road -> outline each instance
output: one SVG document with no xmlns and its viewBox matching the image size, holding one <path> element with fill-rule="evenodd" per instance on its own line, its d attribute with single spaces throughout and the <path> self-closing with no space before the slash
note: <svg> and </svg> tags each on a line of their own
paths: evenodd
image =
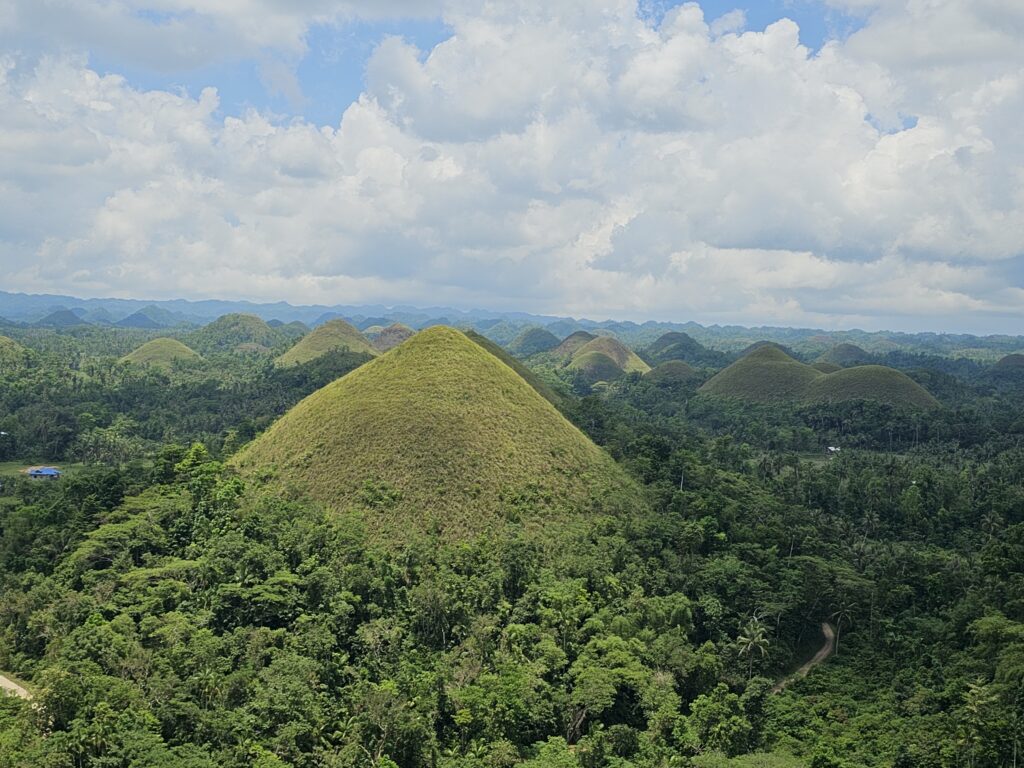
<svg viewBox="0 0 1024 768">
<path fill-rule="evenodd" d="M 0 688 L 6 695 L 13 695 L 28 700 L 32 698 L 31 693 L 21 686 L 4 676 L 0 674 Z"/>
<path fill-rule="evenodd" d="M 792 683 L 805 677 L 812 669 L 825 661 L 835 651 L 836 637 L 834 627 L 827 622 L 822 622 L 821 629 L 825 644 L 811 658 L 792 674 L 778 682 L 773 688 L 773 692 L 780 692 Z"/>
</svg>

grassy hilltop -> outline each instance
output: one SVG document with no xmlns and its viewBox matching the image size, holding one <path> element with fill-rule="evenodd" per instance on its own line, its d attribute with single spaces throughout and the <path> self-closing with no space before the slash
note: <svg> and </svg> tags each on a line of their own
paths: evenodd
<svg viewBox="0 0 1024 768">
<path fill-rule="evenodd" d="M 158 338 L 147 342 L 122 358 L 122 362 L 150 366 L 158 368 L 170 368 L 176 360 L 189 361 L 202 359 L 195 351 L 178 340 L 169 338 Z"/>
<path fill-rule="evenodd" d="M 894 369 L 876 365 L 855 366 L 826 373 L 815 367 L 799 362 L 774 345 L 766 344 L 755 348 L 745 356 L 714 376 L 700 388 L 700 392 L 716 396 L 763 403 L 811 404 L 860 400 L 872 400 L 893 405 L 922 408 L 936 407 L 939 403 L 927 391 L 903 373 Z"/>
<path fill-rule="evenodd" d="M 188 338 L 189 346 L 204 354 L 235 351 L 244 352 L 266 352 L 284 341 L 288 337 L 269 325 L 259 317 L 251 314 L 237 313 L 222 316 L 206 326 L 196 331 Z"/>
<path fill-rule="evenodd" d="M 511 368 L 458 330 L 439 326 L 425 330 L 403 344 L 304 399 L 233 460 L 243 474 L 264 475 L 278 487 L 290 487 L 339 511 L 354 509 L 364 512 L 372 528 L 387 537 L 400 536 L 405 529 L 438 526 L 451 535 L 482 530 L 504 519 L 521 519 L 528 525 L 570 518 L 593 509 L 606 494 L 633 487 L 620 468 Z"/>
<path fill-rule="evenodd" d="M 280 366 L 288 366 L 297 365 L 311 361 L 335 349 L 346 348 L 350 351 L 369 355 L 374 358 L 378 353 L 364 335 L 344 320 L 334 319 L 323 324 L 304 336 L 274 362 Z"/>
</svg>

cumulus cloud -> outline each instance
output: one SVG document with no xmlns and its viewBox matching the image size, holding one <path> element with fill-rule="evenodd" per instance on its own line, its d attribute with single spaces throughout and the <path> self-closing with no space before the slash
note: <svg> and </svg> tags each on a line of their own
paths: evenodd
<svg viewBox="0 0 1024 768">
<path fill-rule="evenodd" d="M 426 52 L 395 36 L 381 41 L 367 64 L 367 88 L 335 127 L 257 113 L 223 116 L 214 87 L 197 94 L 137 90 L 120 77 L 97 75 L 80 55 L 8 56 L 0 70 L 0 258 L 9 287 L 95 294 L 225 296 L 310 302 L 439 302 L 591 315 L 874 326 L 1009 327 L 1022 316 L 1021 289 L 1005 276 L 1020 273 L 1024 247 L 1024 147 L 1017 137 L 1024 110 L 1024 54 L 1006 40 L 1019 37 L 1023 14 L 1015 1 L 833 0 L 866 15 L 862 29 L 815 52 L 801 44 L 797 25 L 784 19 L 761 30 L 746 30 L 742 13 L 709 20 L 693 2 L 668 11 L 656 25 L 630 0 L 599 5 L 583 0 L 487 3 L 453 0 L 442 8 L 452 36 Z M 359 12 L 353 3 L 256 0 L 60 3 L 81 14 L 103 11 L 176 42 L 189 37 L 175 25 L 232 36 L 242 51 L 300 52 L 308 25 Z M 378 12 L 406 13 L 412 5 L 396 1 Z M 255 24 L 260 12 L 279 26 Z"/>
</svg>

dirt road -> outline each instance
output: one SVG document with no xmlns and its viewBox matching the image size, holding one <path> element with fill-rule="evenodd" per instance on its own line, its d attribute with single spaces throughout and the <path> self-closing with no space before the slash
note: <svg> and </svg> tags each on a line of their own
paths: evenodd
<svg viewBox="0 0 1024 768">
<path fill-rule="evenodd" d="M 7 695 L 13 695 L 28 700 L 32 698 L 31 693 L 21 686 L 0 674 L 0 690 Z"/>
<path fill-rule="evenodd" d="M 772 692 L 780 692 L 792 683 L 805 677 L 812 669 L 825 661 L 835 651 L 835 629 L 827 622 L 822 622 L 821 629 L 825 644 L 812 657 L 793 673 L 780 681 L 773 687 Z"/>
</svg>

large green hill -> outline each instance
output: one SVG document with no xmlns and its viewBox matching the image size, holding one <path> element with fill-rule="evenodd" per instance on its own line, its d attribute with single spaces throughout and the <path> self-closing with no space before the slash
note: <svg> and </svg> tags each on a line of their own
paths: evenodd
<svg viewBox="0 0 1024 768">
<path fill-rule="evenodd" d="M 371 529 L 387 540 L 402 540 L 409 529 L 439 529 L 447 536 L 457 537 L 511 521 L 520 521 L 529 529 L 596 510 L 610 492 L 632 493 L 632 484 L 613 460 L 570 423 L 510 367 L 462 333 L 447 327 L 433 327 L 304 399 L 233 460 L 244 474 L 265 477 L 274 485 L 317 500 L 340 512 L 352 510 L 363 515 Z"/>
<path fill-rule="evenodd" d="M 342 319 L 335 319 L 324 323 L 302 338 L 283 354 L 276 359 L 275 363 L 280 366 L 288 366 L 297 365 L 311 361 L 333 350 L 345 348 L 352 352 L 361 353 L 374 357 L 378 354 L 369 341 L 354 327 Z"/>
<path fill-rule="evenodd" d="M 223 316 L 191 334 L 188 340 L 190 347 L 204 354 L 237 351 L 254 351 L 260 349 L 270 349 L 283 341 L 285 337 L 259 317 L 251 314 L 236 313 Z"/>
<path fill-rule="evenodd" d="M 725 364 L 728 360 L 727 356 L 722 352 L 705 347 L 686 333 L 673 331 L 662 335 L 641 352 L 643 357 L 651 364 L 656 366 L 661 363 L 673 360 L 680 360 L 692 365 L 717 367 Z"/>
<path fill-rule="evenodd" d="M 463 332 L 469 339 L 481 346 L 515 371 L 536 391 L 560 410 L 564 410 L 566 404 L 566 398 L 541 379 L 531 368 L 511 355 L 492 340 L 472 330 Z"/>
<path fill-rule="evenodd" d="M 934 407 L 939 404 L 929 393 L 904 374 L 894 369 L 876 365 L 858 366 L 827 373 L 793 359 L 777 346 L 768 344 L 758 347 L 713 377 L 698 390 L 705 394 L 754 402 L 800 404 L 865 400 L 872 400 L 899 406 L 926 408 Z"/>
<path fill-rule="evenodd" d="M 650 371 L 651 367 L 631 350 L 615 338 L 609 337 L 598 337 L 588 342 L 577 350 L 573 357 L 571 365 L 576 365 L 583 356 L 592 353 L 597 353 L 605 355 L 614 361 L 618 368 L 623 372 L 638 372 L 642 374 Z"/>
<path fill-rule="evenodd" d="M 594 334 L 581 330 L 573 333 L 567 337 L 556 347 L 548 353 L 550 357 L 564 363 L 568 363 L 576 352 L 586 344 L 598 337 Z"/>
<path fill-rule="evenodd" d="M 660 364 L 643 375 L 646 380 L 659 385 L 671 385 L 691 382 L 697 377 L 697 371 L 689 364 L 681 360 L 670 360 Z"/>
<path fill-rule="evenodd" d="M 837 345 L 820 357 L 819 361 L 835 364 L 843 368 L 868 364 L 874 360 L 873 356 L 865 350 L 858 346 L 850 343 L 842 343 Z"/>
<path fill-rule="evenodd" d="M 546 329 L 535 326 L 524 330 L 508 345 L 508 350 L 511 354 L 522 357 L 526 357 L 531 355 L 550 351 L 559 345 L 559 338 Z"/>
<path fill-rule="evenodd" d="M 402 343 L 415 334 L 413 329 L 401 323 L 394 323 L 384 327 L 375 326 L 372 335 L 368 328 L 363 334 L 369 339 L 376 350 L 382 352 L 387 351 Z"/>
<path fill-rule="evenodd" d="M 147 342 L 122 358 L 123 362 L 166 369 L 172 367 L 175 361 L 190 361 L 202 359 L 196 352 L 178 340 L 170 338 L 158 338 Z"/>
</svg>

